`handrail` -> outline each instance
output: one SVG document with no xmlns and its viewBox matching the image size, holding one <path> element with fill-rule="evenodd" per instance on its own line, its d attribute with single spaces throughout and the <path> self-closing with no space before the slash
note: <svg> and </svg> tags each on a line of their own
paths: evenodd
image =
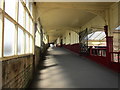
<svg viewBox="0 0 120 90">
<path fill-rule="evenodd" d="M 109 52 L 111 53 L 115 53 L 120 54 L 120 52 Z"/>
</svg>

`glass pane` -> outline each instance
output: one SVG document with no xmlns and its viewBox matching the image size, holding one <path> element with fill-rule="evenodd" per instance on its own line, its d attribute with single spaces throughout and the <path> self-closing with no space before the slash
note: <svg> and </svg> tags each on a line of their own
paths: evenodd
<svg viewBox="0 0 120 90">
<path fill-rule="evenodd" d="M 33 36 L 33 23 L 31 19 L 30 20 L 30 32 Z"/>
<path fill-rule="evenodd" d="M 32 8 L 33 10 L 32 6 L 32 2 L 30 2 L 30 7 L 29 5 L 30 8 L 30 12 L 32 16 Z"/>
<path fill-rule="evenodd" d="M 19 28 L 18 29 L 18 54 L 23 54 L 24 50 L 23 51 L 24 47 L 24 35 L 23 31 Z"/>
<path fill-rule="evenodd" d="M 96 32 L 89 38 L 89 40 L 93 40 L 102 32 L 100 31 Z"/>
<path fill-rule="evenodd" d="M 27 11 L 26 14 L 26 30 L 29 31 L 29 17 Z"/>
<path fill-rule="evenodd" d="M 26 53 L 29 53 L 29 36 L 26 32 L 26 47 L 25 50 L 26 48 Z"/>
<path fill-rule="evenodd" d="M 14 38 L 15 28 L 14 24 L 7 19 L 5 17 L 5 21 L 4 32 L 4 56 L 9 56 L 14 55 Z"/>
<path fill-rule="evenodd" d="M 20 1 L 19 2 L 19 17 L 18 21 L 23 27 L 24 21 L 24 8 Z"/>
<path fill-rule="evenodd" d="M 106 35 L 104 31 L 99 37 L 98 35 L 99 40 L 101 40 L 106 37 Z"/>
<path fill-rule="evenodd" d="M 119 26 L 114 30 L 120 30 L 120 26 Z"/>
<path fill-rule="evenodd" d="M 95 33 L 90 33 L 92 34 L 88 34 L 88 40 L 90 40 L 91 36 Z"/>
<path fill-rule="evenodd" d="M 30 37 L 30 53 L 32 53 L 33 49 L 33 41 L 31 35 Z"/>
<path fill-rule="evenodd" d="M 0 13 L 0 57 L 2 57 L 2 22 L 3 24 L 2 19 L 2 15 Z"/>
<path fill-rule="evenodd" d="M 106 32 L 103 32 L 94 39 L 96 40 L 101 40 L 106 36 L 105 33 Z"/>
<path fill-rule="evenodd" d="M 0 0 L 0 8 L 2 8 L 2 0 Z"/>
<path fill-rule="evenodd" d="M 89 38 L 95 33 L 90 33 L 92 34 L 88 34 L 88 38 Z"/>
<path fill-rule="evenodd" d="M 29 0 L 26 0 L 26 5 L 28 9 L 29 7 Z"/>
<path fill-rule="evenodd" d="M 15 19 L 15 11 L 16 7 L 15 9 L 16 5 L 16 1 L 18 0 L 5 0 L 5 12 L 9 14 L 11 17 Z"/>
</svg>

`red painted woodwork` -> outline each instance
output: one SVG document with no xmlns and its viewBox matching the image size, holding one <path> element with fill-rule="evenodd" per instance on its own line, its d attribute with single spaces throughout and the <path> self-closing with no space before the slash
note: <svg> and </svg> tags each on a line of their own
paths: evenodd
<svg viewBox="0 0 120 90">
<path fill-rule="evenodd" d="M 117 62 L 111 62 L 110 57 L 107 57 L 107 56 L 89 55 L 89 56 L 86 56 L 86 55 L 84 57 L 86 57 L 89 58 L 91 60 L 97 63 L 102 65 L 102 66 L 106 67 L 114 71 L 116 71 L 116 72 L 120 72 L 120 63 L 117 63 Z M 63 44 L 63 47 L 73 52 L 78 53 L 79 54 L 81 52 L 79 51 L 80 49 L 79 43 L 77 44 L 70 45 L 70 44 L 66 45 Z M 100 48 L 100 49 L 98 49 L 98 50 L 106 50 L 107 48 Z M 95 50 L 95 48 L 94 49 L 92 48 L 91 50 Z M 97 50 L 97 49 L 96 49 Z"/>
<path fill-rule="evenodd" d="M 107 38 L 108 36 L 108 25 L 107 25 L 105 26 L 104 27 L 104 31 L 106 35 Z"/>
<path fill-rule="evenodd" d="M 106 54 L 110 61 L 111 63 L 112 59 L 111 56 L 111 52 L 113 52 L 113 37 L 112 36 L 108 36 L 107 38 L 106 36 L 107 49 L 107 50 Z"/>
<path fill-rule="evenodd" d="M 112 62 L 109 61 L 109 58 L 105 57 L 97 56 L 85 56 L 88 58 L 93 61 L 95 61 L 95 62 L 104 66 L 116 72 L 120 72 L 120 63 Z"/>
<path fill-rule="evenodd" d="M 87 55 L 83 55 L 91 60 L 96 62 L 104 66 L 113 70 L 117 72 L 120 72 L 120 62 L 119 64 L 120 58 L 120 52 L 113 52 L 113 37 L 112 36 L 108 36 L 108 26 L 106 26 L 108 25 L 104 26 L 104 30 L 106 35 L 106 48 L 90 48 L 90 55 L 86 56 Z M 71 44 L 73 45 L 67 44 L 69 45 L 63 45 L 63 47 L 72 51 L 79 54 L 80 52 L 80 47 L 79 43 L 75 44 Z M 112 55 L 117 54 L 118 54 L 118 58 L 117 56 L 118 60 L 118 62 L 113 62 L 113 61 L 115 57 Z M 102 50 L 105 50 L 106 54 L 104 57 L 103 54 Z M 96 53 L 95 55 L 93 52 L 94 50 Z M 102 51 L 101 52 L 101 53 L 98 52 Z"/>
<path fill-rule="evenodd" d="M 120 63 L 120 52 L 111 52 L 111 56 L 112 62 Z"/>
<path fill-rule="evenodd" d="M 90 48 L 90 55 L 93 56 L 102 56 L 106 57 L 106 52 L 107 48 Z M 94 50 L 95 53 L 93 53 Z"/>
<path fill-rule="evenodd" d="M 69 45 L 63 45 L 64 48 L 69 49 L 69 50 L 79 54 L 80 49 L 79 44 L 71 44 L 73 45 L 67 44 Z"/>
</svg>

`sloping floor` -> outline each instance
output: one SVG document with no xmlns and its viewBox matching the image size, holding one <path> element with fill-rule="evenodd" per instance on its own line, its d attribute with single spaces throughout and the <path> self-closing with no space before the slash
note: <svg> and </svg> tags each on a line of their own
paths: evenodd
<svg viewBox="0 0 120 90">
<path fill-rule="evenodd" d="M 112 71 L 84 57 L 82 57 L 71 52 L 63 48 L 59 48 L 53 47 L 48 49 L 48 53 L 44 62 L 44 68 L 38 70 L 37 75 L 35 75 L 35 77 L 31 85 L 29 86 L 32 88 L 118 88 L 118 73 Z"/>
</svg>

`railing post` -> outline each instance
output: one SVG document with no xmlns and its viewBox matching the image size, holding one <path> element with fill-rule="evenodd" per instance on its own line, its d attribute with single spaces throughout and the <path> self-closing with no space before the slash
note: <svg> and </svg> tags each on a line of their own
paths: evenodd
<svg viewBox="0 0 120 90">
<path fill-rule="evenodd" d="M 103 50 L 101 50 L 100 54 L 101 52 L 101 56 L 103 56 Z"/>
<path fill-rule="evenodd" d="M 90 54 L 92 57 L 92 48 L 90 48 Z"/>
</svg>

